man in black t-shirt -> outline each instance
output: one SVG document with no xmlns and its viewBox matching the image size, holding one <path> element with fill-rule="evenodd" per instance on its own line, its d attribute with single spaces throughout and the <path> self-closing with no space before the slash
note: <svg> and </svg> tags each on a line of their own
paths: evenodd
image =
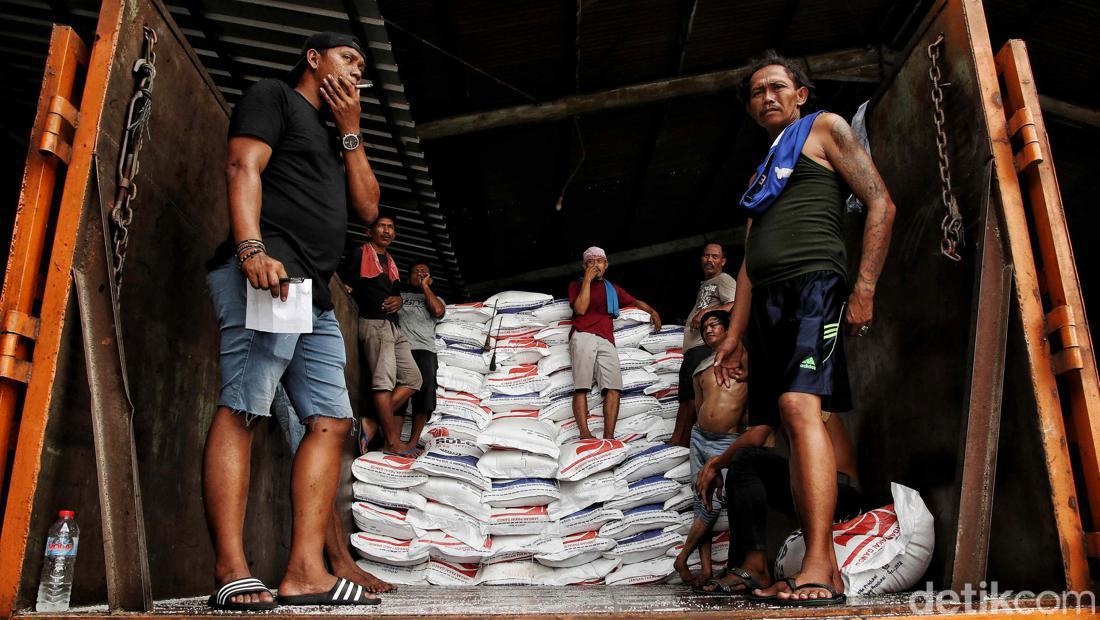
<svg viewBox="0 0 1100 620">
<path fill-rule="evenodd" d="M 351 426 L 352 412 L 344 377 L 345 351 L 327 287 L 342 253 L 349 207 L 367 223 L 376 217 L 380 190 L 360 141 L 360 100 L 356 85 L 362 78 L 366 57 L 356 38 L 331 32 L 310 36 L 287 82 L 263 79 L 242 95 L 234 110 L 229 129 L 227 173 L 231 236 L 216 252 L 207 281 L 219 323 L 221 387 L 217 409 L 208 432 L 203 467 L 203 497 L 216 555 L 215 580 L 219 588 L 208 603 L 218 609 L 253 610 L 274 608 L 272 593 L 251 575 L 243 546 L 243 527 L 248 494 L 250 452 L 254 418 L 269 416 L 276 386 L 281 383 L 307 432 L 294 456 L 292 477 L 293 531 L 288 568 L 278 587 L 280 605 L 369 604 L 380 602 L 364 590 L 384 591 L 388 586 L 357 569 L 347 553 L 329 553 L 335 575 L 326 570 L 323 552 L 326 540 L 338 538 L 332 530 L 341 451 Z M 269 290 L 272 296 L 286 301 L 291 278 L 311 279 L 313 300 L 311 333 L 269 333 L 245 328 L 246 288 Z M 336 135 L 326 125 L 334 122 Z"/>
<path fill-rule="evenodd" d="M 388 249 L 396 235 L 395 220 L 391 215 L 381 214 L 369 228 L 370 241 L 350 253 L 341 271 L 341 277 L 358 306 L 359 324 L 358 330 L 361 358 L 366 361 L 365 369 L 372 392 L 373 407 L 381 427 L 381 435 L 366 419 L 361 422 L 361 452 L 378 443 L 383 450 L 400 454 L 414 447 L 401 441 L 402 417 L 395 415 L 422 386 L 422 377 L 413 357 L 409 340 L 398 324 L 398 313 L 402 306 L 401 285 L 398 269 Z"/>
</svg>

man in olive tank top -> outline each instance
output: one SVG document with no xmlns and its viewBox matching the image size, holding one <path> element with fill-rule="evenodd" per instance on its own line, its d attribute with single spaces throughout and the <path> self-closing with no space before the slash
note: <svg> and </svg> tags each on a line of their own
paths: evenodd
<svg viewBox="0 0 1100 620">
<path fill-rule="evenodd" d="M 845 411 L 851 408 L 842 334 L 865 337 L 871 330 L 875 289 L 888 249 L 895 207 L 876 168 L 847 123 L 834 113 L 802 114 L 812 86 L 798 65 L 773 54 L 756 64 L 741 86 L 747 112 L 775 141 L 740 204 L 749 212 L 745 257 L 737 279 L 738 299 L 727 336 L 716 352 L 715 373 L 721 382 L 749 380 L 749 408 L 755 424 L 783 425 L 790 440 L 792 492 L 806 536 L 807 549 L 799 574 L 754 591 L 752 597 L 788 605 L 817 605 L 844 602 L 843 584 L 832 546 L 831 523 L 838 490 L 834 454 L 820 411 Z M 858 271 L 849 275 L 842 227 L 848 188 L 868 206 Z"/>
</svg>

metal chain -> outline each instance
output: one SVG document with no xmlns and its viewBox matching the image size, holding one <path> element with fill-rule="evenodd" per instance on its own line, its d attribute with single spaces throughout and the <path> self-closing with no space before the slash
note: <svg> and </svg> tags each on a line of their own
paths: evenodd
<svg viewBox="0 0 1100 620">
<path fill-rule="evenodd" d="M 941 224 L 943 235 L 941 243 L 941 253 L 950 260 L 958 262 L 963 258 L 958 251 L 965 243 L 962 218 L 952 189 L 947 136 L 945 130 L 945 116 L 943 108 L 943 91 L 941 85 L 942 76 L 939 64 L 944 37 L 942 33 L 927 47 L 927 54 L 930 61 L 929 76 L 932 84 L 931 95 L 933 106 L 933 119 L 937 133 L 936 137 L 941 185 L 941 199 L 947 212 Z"/>
<path fill-rule="evenodd" d="M 157 42 L 157 35 L 153 29 L 144 26 L 144 55 L 135 62 L 133 69 L 137 82 L 134 93 L 130 101 L 118 162 L 116 198 L 111 210 L 114 284 L 116 291 L 120 288 L 129 235 L 129 229 L 133 216 L 131 202 L 137 195 L 137 186 L 134 180 L 139 170 L 139 153 L 152 111 L 154 82 L 156 75 L 156 55 L 154 48 Z"/>
</svg>

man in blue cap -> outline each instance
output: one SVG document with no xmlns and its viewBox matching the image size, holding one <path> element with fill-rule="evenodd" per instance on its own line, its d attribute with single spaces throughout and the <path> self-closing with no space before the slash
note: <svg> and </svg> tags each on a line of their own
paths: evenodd
<svg viewBox="0 0 1100 620">
<path fill-rule="evenodd" d="M 216 554 L 215 579 L 219 589 L 208 601 L 213 608 L 241 610 L 272 609 L 276 604 L 266 585 L 251 577 L 242 542 L 249 481 L 249 463 L 254 419 L 269 416 L 277 384 L 281 384 L 307 431 L 296 452 L 292 472 L 293 531 L 288 568 L 278 588 L 280 605 L 378 604 L 362 584 L 329 573 L 323 555 L 325 537 L 331 525 L 342 449 L 351 429 L 352 413 L 344 376 L 345 348 L 327 287 L 344 248 L 349 208 L 366 223 L 377 218 L 379 187 L 361 143 L 359 84 L 365 67 L 365 54 L 359 42 L 349 35 L 327 32 L 310 36 L 286 81 L 262 80 L 245 92 L 235 107 L 229 127 L 227 174 L 231 237 L 217 249 L 207 281 L 220 327 L 220 397 L 207 437 L 203 468 L 204 503 Z M 245 328 L 246 288 L 263 289 L 285 302 L 291 282 L 312 281 L 312 330 L 306 333 L 272 333 Z"/>
</svg>

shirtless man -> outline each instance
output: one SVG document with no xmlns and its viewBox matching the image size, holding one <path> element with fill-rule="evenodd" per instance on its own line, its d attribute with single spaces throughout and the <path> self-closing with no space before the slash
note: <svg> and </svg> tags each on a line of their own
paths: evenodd
<svg viewBox="0 0 1100 620">
<path fill-rule="evenodd" d="M 745 407 L 748 392 L 746 383 L 736 382 L 723 386 L 711 371 L 714 355 L 700 363 L 693 379 L 697 416 L 696 423 L 692 428 L 690 440 L 690 463 L 693 482 L 698 479 L 698 475 L 706 463 L 723 454 L 733 454 L 746 447 L 762 445 L 772 430 L 771 426 L 751 427 L 742 434 L 737 433 Z M 711 533 L 722 506 L 711 506 L 708 488 L 696 487 L 694 505 L 695 517 L 682 551 L 675 560 L 675 567 L 684 582 L 698 587 L 708 582 L 712 576 L 711 557 Z M 729 311 L 713 310 L 703 314 L 701 325 L 704 342 L 711 348 L 718 346 L 725 337 L 730 318 Z M 694 576 L 687 566 L 688 557 L 698 546 L 702 570 Z"/>
</svg>

